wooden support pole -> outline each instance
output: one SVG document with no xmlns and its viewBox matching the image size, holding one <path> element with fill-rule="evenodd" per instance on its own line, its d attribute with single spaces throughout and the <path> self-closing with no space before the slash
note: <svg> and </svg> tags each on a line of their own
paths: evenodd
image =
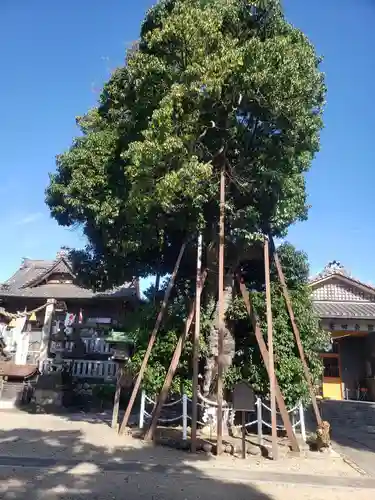
<svg viewBox="0 0 375 500">
<path fill-rule="evenodd" d="M 152 349 L 156 339 L 157 334 L 161 324 L 175 280 L 186 246 L 186 242 L 184 242 L 181 247 L 176 263 L 167 288 L 165 292 L 163 302 L 156 320 L 154 328 L 151 334 L 146 352 L 139 372 L 128 404 L 125 413 L 123 420 L 120 427 L 119 433 L 122 434 L 127 426 L 129 418 L 143 378 Z"/>
<path fill-rule="evenodd" d="M 305 377 L 307 382 L 312 403 L 316 419 L 318 425 L 322 424 L 322 420 L 317 402 L 312 379 L 307 363 L 300 335 L 299 329 L 296 322 L 292 305 L 290 296 L 282 268 L 273 240 L 271 237 L 272 251 L 278 275 L 281 285 L 284 298 L 290 319 L 292 326 L 303 368 Z"/>
<path fill-rule="evenodd" d="M 223 360 L 224 334 L 224 277 L 224 265 L 225 213 L 225 162 L 222 160 L 220 175 L 220 208 L 219 231 L 219 260 L 218 293 L 218 349 L 217 366 L 218 370 L 217 389 L 217 455 L 221 455 L 223 450 L 222 441 L 223 427 L 222 423 L 223 415 Z"/>
<path fill-rule="evenodd" d="M 246 412 L 244 411 L 241 412 L 242 416 L 242 459 L 246 459 Z"/>
<path fill-rule="evenodd" d="M 185 327 L 179 338 L 162 388 L 156 403 L 153 409 L 150 423 L 144 437 L 144 441 L 149 441 L 154 437 L 157 426 L 157 423 L 163 406 L 167 398 L 170 387 L 176 370 L 178 365 L 184 344 L 188 336 L 194 318 L 196 306 L 195 307 L 195 300 L 192 304 L 190 311 L 185 323 Z M 208 273 L 205 271 L 202 276 L 202 287 Z"/>
<path fill-rule="evenodd" d="M 198 395 L 199 373 L 200 341 L 200 318 L 201 298 L 201 294 L 203 286 L 202 277 L 202 234 L 200 233 L 198 237 L 197 246 L 197 261 L 196 284 L 195 311 L 195 320 L 193 344 L 193 369 L 192 392 L 192 412 L 191 435 L 191 452 L 195 453 L 197 449 L 197 432 L 198 410 Z"/>
<path fill-rule="evenodd" d="M 111 427 L 116 430 L 118 430 L 118 420 L 119 410 L 121 391 L 121 383 L 123 372 L 123 365 L 118 363 L 117 366 L 118 366 L 116 383 L 116 387 L 114 399 L 114 404 L 113 408 L 112 421 Z"/>
<path fill-rule="evenodd" d="M 261 330 L 258 318 L 252 305 L 251 297 L 247 290 L 245 285 L 237 275 L 241 293 L 243 297 L 247 312 L 251 320 L 254 332 L 259 346 L 263 361 L 269 375 L 269 364 L 268 351 Z M 287 435 L 291 445 L 292 451 L 299 452 L 300 450 L 288 413 L 284 400 L 275 376 L 275 396 L 282 418 Z"/>
<path fill-rule="evenodd" d="M 275 371 L 274 360 L 273 337 L 273 322 L 272 313 L 271 292 L 270 273 L 269 250 L 269 241 L 267 236 L 264 241 L 264 263 L 265 277 L 266 299 L 267 323 L 268 356 L 269 362 L 270 395 L 271 420 L 272 440 L 272 456 L 273 460 L 278 460 L 277 428 L 277 414 L 275 394 Z"/>
</svg>

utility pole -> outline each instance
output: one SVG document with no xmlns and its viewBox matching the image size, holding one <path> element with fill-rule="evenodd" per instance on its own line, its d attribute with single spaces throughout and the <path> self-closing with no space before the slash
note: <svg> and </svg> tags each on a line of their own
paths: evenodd
<svg viewBox="0 0 375 500">
<path fill-rule="evenodd" d="M 192 409 L 191 443 L 191 450 L 194 454 L 197 449 L 197 431 L 198 409 L 198 389 L 200 342 L 200 310 L 201 304 L 202 280 L 202 234 L 200 233 L 198 237 L 197 246 L 197 262 L 196 285 L 195 310 L 195 325 L 193 343 L 193 386 Z"/>
<path fill-rule="evenodd" d="M 278 456 L 277 431 L 276 408 L 276 383 L 274 361 L 273 338 L 273 324 L 272 311 L 271 296 L 270 273 L 269 248 L 269 241 L 268 237 L 265 237 L 264 244 L 264 264 L 265 274 L 266 296 L 267 322 L 268 344 L 269 368 L 270 390 L 271 423 L 272 435 L 272 456 L 273 460 L 277 460 Z"/>
<path fill-rule="evenodd" d="M 225 230 L 224 226 L 225 220 L 225 162 L 223 157 L 222 160 L 220 174 L 220 208 L 219 231 L 219 265 L 218 288 L 218 354 L 217 363 L 218 369 L 217 392 L 217 455 L 222 455 L 222 441 L 223 427 L 222 423 L 223 415 L 223 356 L 224 334 L 224 238 Z"/>
</svg>

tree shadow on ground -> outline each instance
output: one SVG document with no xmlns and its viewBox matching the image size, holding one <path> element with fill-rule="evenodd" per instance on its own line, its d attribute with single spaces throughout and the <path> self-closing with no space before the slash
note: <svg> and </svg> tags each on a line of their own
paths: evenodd
<svg viewBox="0 0 375 500">
<path fill-rule="evenodd" d="M 188 455 L 189 461 L 185 464 L 187 455 L 173 450 L 136 445 L 132 448 L 119 441 L 116 447 L 97 446 L 88 442 L 82 430 L 43 430 L 19 428 L 0 431 L 0 498 L 16 500 L 62 499 L 67 500 L 120 499 L 129 498 L 175 500 L 184 499 L 229 499 L 266 500 L 270 498 L 251 485 L 227 481 L 224 477 L 220 480 L 209 476 L 194 466 L 195 462 L 213 460 L 206 454 Z M 101 428 L 95 426 L 99 434 Z"/>
</svg>

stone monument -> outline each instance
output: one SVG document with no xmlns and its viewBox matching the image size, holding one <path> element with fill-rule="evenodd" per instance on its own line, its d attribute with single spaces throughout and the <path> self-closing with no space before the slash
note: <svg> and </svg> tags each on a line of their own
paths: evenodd
<svg viewBox="0 0 375 500">
<path fill-rule="evenodd" d="M 64 385 L 63 375 L 66 368 L 64 362 L 62 354 L 65 347 L 65 335 L 64 326 L 62 325 L 56 333 L 52 335 L 53 349 L 55 356 L 47 370 L 40 375 L 37 382 L 34 395 L 34 402 L 37 411 L 52 411 L 61 410 L 63 405 Z"/>
</svg>

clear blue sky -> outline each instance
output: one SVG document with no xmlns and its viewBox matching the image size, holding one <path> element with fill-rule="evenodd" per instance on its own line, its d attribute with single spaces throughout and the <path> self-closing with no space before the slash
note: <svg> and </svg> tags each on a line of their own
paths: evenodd
<svg viewBox="0 0 375 500">
<path fill-rule="evenodd" d="M 39 258 L 53 258 L 61 245 L 83 246 L 84 240 L 78 233 L 60 228 L 50 217 L 44 202 L 44 189 L 48 181 L 48 172 L 54 170 L 54 156 L 68 147 L 76 131 L 74 118 L 95 104 L 99 90 L 113 68 L 123 63 L 126 46 L 138 36 L 140 22 L 146 9 L 155 2 L 148 0 L 65 0 L 61 2 L 46 0 L 0 0 L 0 23 L 2 120 L 0 146 L 0 215 L 1 231 L 0 260 L 0 281 L 6 279 L 18 266 L 22 257 Z M 323 68 L 327 76 L 328 96 L 321 150 L 308 175 L 308 192 L 312 207 L 308 221 L 292 228 L 288 239 L 298 247 L 308 251 L 312 273 L 319 271 L 329 260 L 338 259 L 362 280 L 375 282 L 375 269 L 371 256 L 375 241 L 373 226 L 374 209 L 375 151 L 373 144 L 375 105 L 374 95 L 375 63 L 373 52 L 375 45 L 375 0 L 284 0 L 288 19 L 306 32 L 325 59 Z"/>
</svg>

